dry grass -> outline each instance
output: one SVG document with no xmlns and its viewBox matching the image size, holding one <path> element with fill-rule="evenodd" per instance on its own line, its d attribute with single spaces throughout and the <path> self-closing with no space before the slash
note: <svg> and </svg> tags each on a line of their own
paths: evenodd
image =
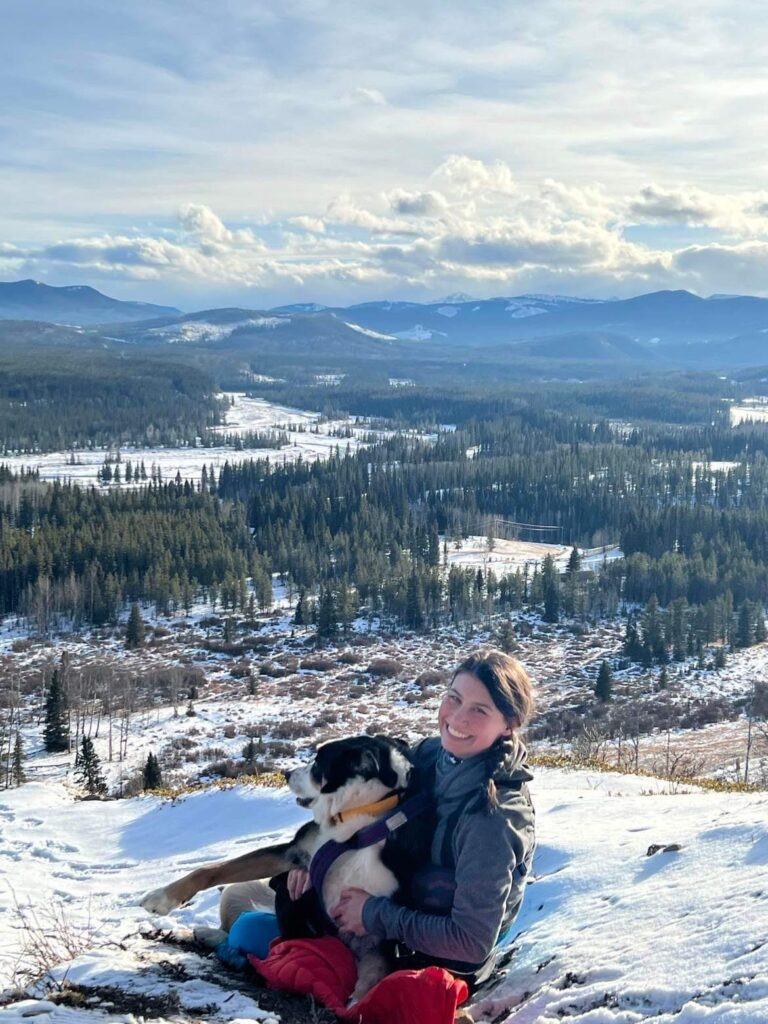
<svg viewBox="0 0 768 1024">
<path fill-rule="evenodd" d="M 33 982 L 47 980 L 54 984 L 50 976 L 51 970 L 61 964 L 71 961 L 96 945 L 97 939 L 97 928 L 91 923 L 89 906 L 88 917 L 84 923 L 75 923 L 61 904 L 53 903 L 40 907 L 20 903 L 14 892 L 14 912 L 19 932 L 22 938 L 21 949 L 15 954 L 10 974 L 12 987 L 22 990 Z M 65 978 L 55 983 L 55 988 L 60 989 Z"/>
</svg>

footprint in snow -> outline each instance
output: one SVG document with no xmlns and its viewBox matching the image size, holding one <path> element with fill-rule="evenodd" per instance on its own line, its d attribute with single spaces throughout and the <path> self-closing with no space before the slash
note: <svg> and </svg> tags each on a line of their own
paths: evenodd
<svg viewBox="0 0 768 1024">
<path fill-rule="evenodd" d="M 52 862 L 56 862 L 60 859 L 53 850 L 48 847 L 34 847 L 30 852 L 31 856 L 48 860 Z"/>
</svg>

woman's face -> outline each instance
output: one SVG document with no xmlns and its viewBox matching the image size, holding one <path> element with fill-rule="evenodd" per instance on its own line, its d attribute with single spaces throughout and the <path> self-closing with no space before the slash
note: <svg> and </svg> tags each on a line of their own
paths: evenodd
<svg viewBox="0 0 768 1024">
<path fill-rule="evenodd" d="M 463 759 L 487 750 L 500 737 L 506 737 L 512 735 L 512 729 L 494 703 L 486 686 L 473 674 L 461 672 L 454 678 L 441 703 L 438 721 L 442 746 L 449 753 Z"/>
</svg>

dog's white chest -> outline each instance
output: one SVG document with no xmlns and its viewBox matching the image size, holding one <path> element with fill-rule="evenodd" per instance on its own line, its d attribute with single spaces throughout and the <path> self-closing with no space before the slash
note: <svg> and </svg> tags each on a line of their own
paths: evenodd
<svg viewBox="0 0 768 1024">
<path fill-rule="evenodd" d="M 397 890 L 398 884 L 394 874 L 381 862 L 380 853 L 383 843 L 378 843 L 361 850 L 355 850 L 344 853 L 331 866 L 323 883 L 322 899 L 327 910 L 334 909 L 344 889 L 354 887 L 363 889 L 375 896 L 390 896 Z"/>
</svg>

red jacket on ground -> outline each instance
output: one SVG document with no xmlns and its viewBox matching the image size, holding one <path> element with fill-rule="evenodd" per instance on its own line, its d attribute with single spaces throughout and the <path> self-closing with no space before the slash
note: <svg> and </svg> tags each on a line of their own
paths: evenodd
<svg viewBox="0 0 768 1024">
<path fill-rule="evenodd" d="M 388 975 L 351 1008 L 346 1005 L 356 983 L 357 973 L 354 955 L 338 938 L 323 937 L 316 939 L 278 940 L 272 943 L 268 957 L 262 961 L 250 955 L 248 959 L 270 988 L 312 996 L 343 1019 L 358 1024 L 453 1024 L 456 1009 L 468 996 L 467 984 L 440 967 L 430 967 L 419 971 L 405 970 Z"/>
</svg>

